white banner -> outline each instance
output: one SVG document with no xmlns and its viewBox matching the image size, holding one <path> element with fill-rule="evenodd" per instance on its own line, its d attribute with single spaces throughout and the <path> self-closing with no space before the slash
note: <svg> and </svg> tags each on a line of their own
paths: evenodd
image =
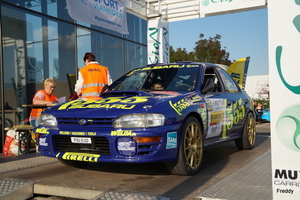
<svg viewBox="0 0 300 200">
<path fill-rule="evenodd" d="M 68 12 L 72 19 L 84 22 L 90 24 L 100 26 L 112 30 L 116 31 L 123 34 L 128 34 L 127 22 L 126 17 L 126 0 L 66 0 Z"/>
<path fill-rule="evenodd" d="M 300 197 L 300 111 L 300 81 L 299 76 L 300 72 L 299 63 L 300 41 L 300 0 L 291 0 L 287 1 L 277 0 L 270 0 L 268 4 L 269 52 L 270 91 L 271 123 L 271 142 L 272 164 L 272 174 L 273 200 L 280 200 L 284 199 L 293 200 L 298 200 Z"/>
<path fill-rule="evenodd" d="M 169 51 L 169 29 L 168 22 L 164 21 L 161 19 L 156 19 L 154 20 L 148 20 L 148 64 L 167 63 L 169 63 L 170 58 Z"/>
<path fill-rule="evenodd" d="M 206 14 L 221 12 L 233 10 L 243 9 L 253 7 L 261 6 L 265 6 L 266 4 L 266 0 L 201 0 L 200 8 L 200 12 L 203 16 Z"/>
</svg>

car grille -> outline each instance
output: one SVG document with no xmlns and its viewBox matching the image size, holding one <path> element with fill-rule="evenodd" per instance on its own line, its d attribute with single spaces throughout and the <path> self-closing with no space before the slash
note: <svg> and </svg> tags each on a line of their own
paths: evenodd
<svg viewBox="0 0 300 200">
<path fill-rule="evenodd" d="M 112 154 L 110 152 L 109 142 L 107 138 L 105 137 L 91 137 L 92 141 L 92 144 L 84 144 L 72 143 L 71 141 L 71 137 L 69 136 L 62 136 L 56 135 L 58 136 L 54 136 L 54 138 L 57 148 L 58 151 L 65 152 L 73 152 L 88 153 L 97 154 L 108 155 Z"/>
<path fill-rule="evenodd" d="M 89 128 L 98 127 L 112 127 L 112 125 L 114 118 L 64 118 L 58 117 L 56 118 L 59 126 L 62 127 L 70 125 L 72 125 L 72 127 L 76 126 L 76 125 L 81 127 L 82 125 L 79 124 L 79 121 L 82 120 L 86 120 L 87 123 L 82 126 L 88 126 Z"/>
</svg>

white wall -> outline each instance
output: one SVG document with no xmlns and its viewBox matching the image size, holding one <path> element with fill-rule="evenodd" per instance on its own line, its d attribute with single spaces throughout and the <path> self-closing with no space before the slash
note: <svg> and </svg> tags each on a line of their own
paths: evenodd
<svg viewBox="0 0 300 200">
<path fill-rule="evenodd" d="M 261 98 L 259 99 L 264 99 L 268 98 L 268 96 L 265 92 L 269 91 L 269 75 L 260 75 L 258 76 L 247 76 L 246 81 L 245 91 L 247 92 L 249 96 L 256 99 Z"/>
</svg>

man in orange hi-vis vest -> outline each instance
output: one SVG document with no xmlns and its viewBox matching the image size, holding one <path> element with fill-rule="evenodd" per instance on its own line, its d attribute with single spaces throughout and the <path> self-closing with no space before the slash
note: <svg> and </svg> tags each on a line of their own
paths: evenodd
<svg viewBox="0 0 300 200">
<path fill-rule="evenodd" d="M 96 58 L 94 54 L 89 52 L 88 52 L 84 55 L 83 59 L 85 66 L 86 67 L 81 68 L 78 73 L 78 79 L 75 85 L 75 92 L 77 93 L 78 97 L 85 99 L 94 98 L 99 98 L 100 93 L 102 89 L 105 85 L 109 85 L 113 82 L 110 76 L 108 68 L 101 65 L 97 62 L 96 63 Z"/>
</svg>

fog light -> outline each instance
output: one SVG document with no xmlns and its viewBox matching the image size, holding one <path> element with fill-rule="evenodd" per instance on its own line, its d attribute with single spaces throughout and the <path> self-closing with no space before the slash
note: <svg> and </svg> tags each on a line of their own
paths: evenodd
<svg viewBox="0 0 300 200">
<path fill-rule="evenodd" d="M 156 136 L 152 137 L 134 137 L 134 139 L 135 139 L 137 143 L 152 143 L 159 142 L 161 141 L 161 137 L 159 136 Z"/>
<path fill-rule="evenodd" d="M 136 154 L 136 141 L 131 137 L 122 137 L 117 140 L 117 148 L 120 154 L 123 155 L 128 156 L 132 156 Z"/>
</svg>

